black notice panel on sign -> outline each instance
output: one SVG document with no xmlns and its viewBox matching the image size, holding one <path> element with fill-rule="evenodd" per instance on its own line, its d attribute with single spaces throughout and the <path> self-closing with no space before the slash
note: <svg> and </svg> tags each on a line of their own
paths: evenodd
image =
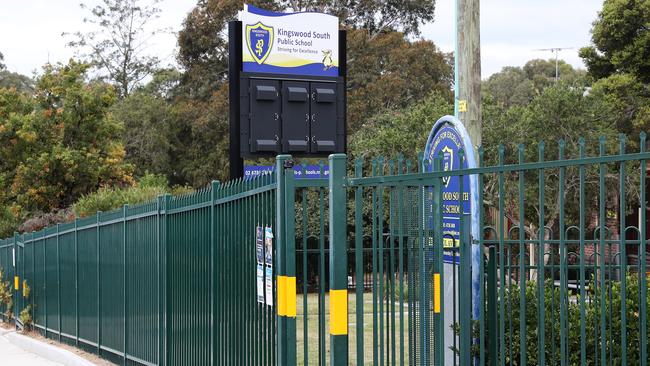
<svg viewBox="0 0 650 366">
<path fill-rule="evenodd" d="M 322 156 L 337 152 L 345 152 L 345 105 L 344 95 L 345 91 L 343 82 L 281 80 L 248 78 L 244 77 L 241 84 L 247 88 L 240 93 L 241 117 L 241 151 L 244 156 L 271 155 L 278 153 L 286 153 L 302 155 L 318 155 Z"/>
<path fill-rule="evenodd" d="M 250 151 L 254 153 L 257 152 L 270 152 L 275 153 L 280 152 L 280 129 L 281 125 L 280 116 L 281 112 L 280 89 L 280 82 L 276 80 L 251 79 L 250 84 L 250 95 L 249 99 L 250 103 Z"/>
<path fill-rule="evenodd" d="M 316 153 L 331 153 L 336 151 L 336 127 L 337 115 L 336 84 L 332 83 L 311 83 L 311 93 L 312 97 L 311 108 L 311 133 L 312 137 L 311 142 L 311 152 Z"/>
<path fill-rule="evenodd" d="M 309 152 L 309 147 L 310 136 L 309 133 L 310 125 L 309 82 L 304 82 L 284 81 L 282 84 L 282 151 L 291 153 L 300 152 Z"/>
</svg>

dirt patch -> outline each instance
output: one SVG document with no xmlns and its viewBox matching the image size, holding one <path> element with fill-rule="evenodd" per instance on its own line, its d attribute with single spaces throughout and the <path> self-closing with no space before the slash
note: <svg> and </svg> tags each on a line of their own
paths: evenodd
<svg viewBox="0 0 650 366">
<path fill-rule="evenodd" d="M 82 350 L 66 344 L 50 339 L 43 337 L 39 332 L 35 331 L 19 331 L 19 334 L 21 334 L 37 340 L 54 346 L 60 348 L 64 349 L 81 357 L 91 362 L 96 365 L 101 366 L 112 366 L 116 364 L 114 364 L 106 360 L 101 358 L 95 354 L 88 353 Z M 15 330 L 15 325 L 12 323 L 0 322 L 0 327 L 4 329 L 11 330 Z"/>
</svg>

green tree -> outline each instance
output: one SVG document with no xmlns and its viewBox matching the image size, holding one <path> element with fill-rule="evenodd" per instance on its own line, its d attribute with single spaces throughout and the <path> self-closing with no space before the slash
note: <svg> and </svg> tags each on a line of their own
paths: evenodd
<svg viewBox="0 0 650 366">
<path fill-rule="evenodd" d="M 650 128 L 650 92 L 646 84 L 644 84 L 632 75 L 628 74 L 614 74 L 606 78 L 601 79 L 595 82 L 590 92 L 591 98 L 598 104 L 599 108 L 600 118 L 610 123 L 612 127 L 628 136 L 630 148 L 634 150 L 638 150 L 639 144 L 638 137 L 640 132 L 648 132 Z"/>
<path fill-rule="evenodd" d="M 349 149 L 352 159 L 361 158 L 367 159 L 382 156 L 387 159 L 394 158 L 401 154 L 415 163 L 418 153 L 422 152 L 430 131 L 436 120 L 445 115 L 453 114 L 453 105 L 446 95 L 434 93 L 423 99 L 405 108 L 383 112 L 366 120 L 361 127 L 349 137 Z M 414 169 L 418 168 L 413 164 Z"/>
<path fill-rule="evenodd" d="M 218 179 L 224 181 L 228 179 L 229 158 L 228 153 L 229 146 L 228 93 L 228 84 L 223 84 L 214 91 L 207 100 L 183 96 L 176 99 L 173 106 L 173 112 L 176 123 L 173 127 L 173 132 L 176 137 L 175 143 L 171 150 L 173 155 L 172 168 L 173 175 L 170 179 L 171 184 L 183 184 L 188 183 L 194 187 L 204 187 L 214 179 Z"/>
<path fill-rule="evenodd" d="M 4 63 L 4 56 L 0 51 L 0 71 L 5 69 L 6 67 Z"/>
<path fill-rule="evenodd" d="M 555 79 L 556 71 L 555 60 L 549 60 L 535 59 L 529 61 L 522 67 L 514 67 L 510 66 L 504 67 L 501 71 L 490 76 L 482 85 L 484 93 L 492 99 L 489 99 L 501 107 L 508 108 L 515 105 L 523 106 L 526 105 L 532 101 L 534 97 L 541 94 L 543 90 L 557 83 Z M 586 86 L 586 73 L 582 70 L 577 70 L 563 60 L 559 60 L 559 65 L 558 70 L 559 80 L 572 86 L 582 88 Z"/>
<path fill-rule="evenodd" d="M 295 11 L 316 11 L 336 15 L 341 21 L 342 25 L 349 29 L 365 29 L 372 35 L 380 34 L 385 31 L 398 30 L 408 35 L 418 35 L 422 24 L 432 21 L 434 17 L 435 0 L 394 1 L 376 0 L 357 1 L 353 0 L 333 1 L 329 0 L 282 0 L 278 2 L 285 8 Z"/>
<path fill-rule="evenodd" d="M 156 5 L 162 0 L 153 0 L 143 5 L 141 0 L 102 0 L 101 4 L 90 8 L 82 2 L 81 7 L 89 11 L 90 18 L 84 18 L 84 22 L 95 25 L 96 29 L 90 32 L 76 32 L 71 35 L 75 38 L 67 44 L 71 47 L 76 48 L 80 56 L 101 70 L 109 80 L 118 86 L 118 95 L 122 98 L 130 94 L 139 83 L 148 76 L 152 74 L 157 67 L 159 60 L 156 56 L 147 55 L 146 50 L 150 36 L 164 30 L 160 29 L 152 30 L 148 29 L 151 22 L 159 16 L 160 9 Z"/>
<path fill-rule="evenodd" d="M 587 66 L 590 74 L 597 80 L 619 72 L 632 74 L 645 83 L 650 82 L 650 32 L 650 3 L 646 0 L 605 0 L 592 29 L 592 39 L 593 45 L 581 49 L 580 54 Z"/>
<path fill-rule="evenodd" d="M 348 57 L 352 60 L 348 66 L 348 133 L 354 134 L 367 119 L 381 112 L 404 108 L 424 98 L 432 92 L 436 93 L 451 100 L 451 85 L 453 78 L 450 56 L 440 52 L 433 42 L 424 40 L 416 41 L 409 41 L 405 34 L 396 31 L 384 32 L 373 37 L 370 32 L 362 29 L 348 32 Z"/>
<path fill-rule="evenodd" d="M 195 8 L 188 14 L 178 35 L 179 50 L 177 60 L 184 70 L 182 87 L 187 95 L 205 100 L 210 99 L 212 91 L 219 88 L 222 84 L 227 82 L 228 70 L 228 44 L 227 25 L 229 21 L 236 20 L 237 12 L 243 9 L 244 0 L 207 0 L 198 2 Z M 283 10 L 281 6 L 272 0 L 257 0 L 246 2 L 252 5 L 271 10 Z"/>
<path fill-rule="evenodd" d="M 155 74 L 152 80 L 145 87 L 139 88 L 111 107 L 111 117 L 124 124 L 123 139 L 126 151 L 126 161 L 134 166 L 136 176 L 140 177 L 148 173 L 165 174 L 169 180 L 174 178 L 172 163 L 174 153 L 172 149 L 175 145 L 176 136 L 173 131 L 175 117 L 173 112 L 172 99 L 173 91 L 181 74 L 176 70 L 161 70 Z"/>
<path fill-rule="evenodd" d="M 650 129 L 650 119 L 647 114 L 650 110 L 650 93 L 648 89 L 650 82 L 650 34 L 647 30 L 650 26 L 650 1 L 634 1 L 606 0 L 593 25 L 592 34 L 592 46 L 581 48 L 580 55 L 588 66 L 589 74 L 596 80 L 590 93 L 599 106 L 601 117 L 622 133 L 627 135 L 632 149 L 638 149 L 638 133 Z"/>
<path fill-rule="evenodd" d="M 81 196 L 102 186 L 129 185 L 133 183 L 130 166 L 124 162 L 124 148 L 120 141 L 121 125 L 108 115 L 109 108 L 117 100 L 113 86 L 99 82 L 85 82 L 88 65 L 71 61 L 68 65 L 45 66 L 43 74 L 38 78 L 34 95 L 21 93 L 14 89 L 0 89 L 0 184 L 7 188 L 0 193 L 0 218 L 11 214 L 15 223 L 36 212 L 49 212 L 69 206 Z"/>
<path fill-rule="evenodd" d="M 0 70 L 0 88 L 14 88 L 21 92 L 29 93 L 33 92 L 34 88 L 34 81 L 30 78 L 24 75 L 6 70 Z"/>
<path fill-rule="evenodd" d="M 610 122 L 602 118 L 601 105 L 597 99 L 566 83 L 561 82 L 545 89 L 528 104 L 523 106 L 516 105 L 506 109 L 489 105 L 485 110 L 483 140 L 485 165 L 498 165 L 498 146 L 503 145 L 505 152 L 505 164 L 511 164 L 519 162 L 519 144 L 524 146 L 523 162 L 539 161 L 539 142 L 544 141 L 544 153 L 542 157 L 546 161 L 559 159 L 560 140 L 565 143 L 563 159 L 579 158 L 580 137 L 585 138 L 585 156 L 599 156 L 599 137 L 604 136 L 608 153 L 618 153 L 619 133 Z M 565 209 L 566 226 L 578 224 L 579 211 L 579 172 L 576 166 L 565 170 L 564 206 L 560 206 L 559 169 L 546 169 L 544 185 L 539 186 L 539 174 L 525 174 L 524 218 L 519 216 L 518 174 L 505 174 L 505 209 L 503 213 L 516 227 L 522 222 L 527 239 L 537 239 L 540 232 L 539 190 L 543 189 L 545 194 L 544 209 L 544 225 L 557 234 L 560 210 Z M 598 198 L 598 170 L 596 166 L 586 166 L 586 195 L 590 200 Z M 486 204 L 494 206 L 499 198 L 497 176 L 487 175 L 485 186 Z M 611 171 L 606 180 L 608 205 L 612 208 L 617 199 L 617 174 Z M 585 206 L 588 219 L 598 208 L 598 201 L 588 201 Z M 627 193 L 629 202 L 633 202 L 639 193 L 630 188 Z M 632 166 L 628 166 L 631 180 L 635 177 Z M 556 248 L 547 247 L 545 251 L 549 253 Z M 546 231 L 545 235 L 548 239 L 552 231 Z M 533 259 L 537 254 L 530 253 Z M 492 102 L 486 98 L 485 103 Z"/>
</svg>

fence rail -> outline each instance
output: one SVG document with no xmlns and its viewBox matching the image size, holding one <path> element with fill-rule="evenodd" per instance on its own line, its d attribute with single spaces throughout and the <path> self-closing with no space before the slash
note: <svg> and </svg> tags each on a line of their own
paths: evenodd
<svg viewBox="0 0 650 366">
<path fill-rule="evenodd" d="M 275 307 L 257 302 L 255 273 L 249 269 L 255 267 L 255 226 L 272 226 L 275 222 L 275 176 L 266 175 L 253 180 L 239 180 L 222 185 L 215 181 L 209 188 L 184 196 L 162 196 L 155 201 L 89 217 L 0 241 L 0 267 L 11 282 L 16 275 L 32 289 L 29 298 L 24 299 L 17 289 L 13 295 L 15 315 L 30 304 L 35 328 L 46 336 L 96 353 L 116 363 L 147 365 L 231 365 L 235 359 L 259 365 L 275 365 Z"/>
<path fill-rule="evenodd" d="M 239 180 L 180 197 L 164 196 L 153 202 L 107 213 L 0 241 L 0 264 L 6 279 L 25 279 L 34 291 L 26 300 L 15 291 L 15 314 L 30 305 L 36 326 L 44 335 L 88 349 L 121 364 L 164 365 L 368 365 L 569 365 L 648 364 L 648 303 L 647 158 L 645 135 L 641 136 L 639 152 L 628 153 L 623 138 L 616 154 L 607 155 L 603 139 L 589 157 L 582 140 L 567 159 L 564 142 L 553 155 L 541 143 L 537 152 L 518 147 L 515 158 L 506 159 L 503 147 L 496 148 L 496 164 L 486 167 L 484 152 L 479 149 L 479 168 L 444 171 L 440 155 L 432 161 L 374 160 L 368 168 L 358 161 L 349 175 L 345 155 L 330 155 L 329 179 L 296 179 L 290 155 L 278 156 L 275 174 L 245 181 Z M 257 227 L 272 227 L 275 235 L 271 279 L 272 305 L 258 302 L 256 266 Z M 478 185 L 479 215 L 459 214 L 457 234 L 446 233 L 442 218 L 446 202 L 455 200 L 461 208 L 468 189 L 464 182 L 468 174 Z M 458 194 L 444 198 L 442 187 L 454 178 L 458 183 Z M 539 156 L 534 162 L 524 161 L 530 154 Z M 461 151 L 456 165 L 463 166 Z"/>
</svg>

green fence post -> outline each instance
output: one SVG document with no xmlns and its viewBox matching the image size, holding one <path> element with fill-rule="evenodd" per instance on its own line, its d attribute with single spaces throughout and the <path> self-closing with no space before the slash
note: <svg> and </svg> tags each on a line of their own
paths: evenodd
<svg viewBox="0 0 650 366">
<path fill-rule="evenodd" d="M 158 320 L 158 341 L 157 350 L 158 352 L 157 365 L 162 365 L 163 352 L 162 341 L 163 320 L 162 311 L 161 280 L 162 276 L 161 265 L 161 214 L 163 198 L 163 195 L 158 195 L 156 201 L 156 221 L 157 261 L 157 276 L 158 286 L 157 290 Z"/>
<path fill-rule="evenodd" d="M 157 365 L 165 365 L 165 331 L 166 327 L 165 323 L 166 319 L 165 314 L 165 299 L 164 294 L 165 278 L 166 274 L 163 266 L 165 253 L 164 239 L 164 214 L 168 197 L 167 195 L 159 195 L 156 202 L 157 210 L 157 257 L 158 289 L 157 293 L 158 301 L 158 356 Z"/>
<path fill-rule="evenodd" d="M 276 201 L 276 227 L 277 229 L 275 274 L 276 272 L 276 299 L 275 304 L 277 311 L 277 364 L 282 366 L 287 365 L 287 328 L 285 286 L 286 282 L 285 271 L 286 254 L 285 241 L 286 233 L 284 232 L 286 216 L 285 215 L 286 209 L 285 202 L 286 198 L 285 185 L 285 166 L 291 159 L 291 155 L 278 155 L 276 158 L 276 177 L 277 187 L 276 192 L 277 196 Z"/>
<path fill-rule="evenodd" d="M 433 360 L 435 365 L 445 365 L 445 352 L 446 350 L 444 336 L 446 328 L 444 317 L 444 310 L 442 294 L 443 289 L 444 265 L 443 257 L 444 245 L 442 216 L 442 177 L 433 180 L 433 188 L 432 211 L 426 211 L 432 213 L 433 219 L 434 248 L 433 271 L 433 296 L 434 352 Z M 437 172 L 441 171 L 441 160 L 440 156 L 434 156 L 432 161 L 433 171 Z M 419 189 L 424 192 L 424 187 Z M 418 236 L 423 237 L 423 235 Z"/>
<path fill-rule="evenodd" d="M 356 343 L 357 341 L 356 360 L 358 365 L 364 365 L 364 309 L 363 298 L 365 287 L 364 279 L 363 256 L 363 219 L 362 215 L 363 207 L 363 187 L 359 184 L 355 191 L 355 206 L 354 210 L 355 216 L 355 269 L 356 315 Z M 363 170 L 363 161 L 358 158 L 355 162 L 355 178 L 361 178 Z"/>
<path fill-rule="evenodd" d="M 47 307 L 48 303 L 47 279 L 47 249 L 46 230 L 43 230 L 41 236 L 43 243 L 43 270 L 44 280 L 43 284 L 44 298 L 44 313 L 45 321 L 43 337 L 47 338 L 48 325 L 49 323 L 48 318 L 48 314 Z"/>
<path fill-rule="evenodd" d="M 488 294 L 487 299 L 487 334 L 489 335 L 489 339 L 487 339 L 489 347 L 488 356 L 488 364 L 491 366 L 496 366 L 498 358 L 497 347 L 498 343 L 497 332 L 497 277 L 496 263 L 497 261 L 496 254 L 496 247 L 493 245 L 489 247 L 489 257 L 487 269 L 488 274 L 487 285 L 487 290 Z M 482 339 L 481 342 L 486 341 L 486 339 Z"/>
<path fill-rule="evenodd" d="M 31 233 L 32 255 L 32 275 L 33 281 L 32 288 L 36 289 L 36 274 L 35 269 L 36 271 L 35 260 L 35 253 L 36 249 L 34 236 L 35 236 L 34 232 Z M 33 321 L 33 327 L 34 331 L 36 329 L 35 325 L 37 324 L 36 321 L 36 315 L 35 311 L 36 305 L 34 299 L 35 295 L 30 297 L 30 302 L 32 306 L 31 310 L 31 314 Z"/>
<path fill-rule="evenodd" d="M 61 290 L 60 267 L 60 238 L 59 234 L 60 230 L 60 224 L 56 224 L 56 241 L 57 263 L 57 293 L 58 307 L 57 305 L 58 311 L 58 341 L 61 342 L 61 312 L 62 314 L 61 307 Z"/>
<path fill-rule="evenodd" d="M 210 295 L 212 319 L 211 344 L 211 365 L 217 365 L 217 356 L 216 352 L 218 348 L 217 337 L 219 324 L 217 324 L 216 297 L 217 288 L 216 273 L 216 234 L 215 219 L 216 221 L 215 212 L 215 201 L 216 193 L 221 182 L 214 180 L 211 182 L 210 201 L 210 247 L 211 259 L 210 285 L 211 283 Z"/>
<path fill-rule="evenodd" d="M 14 289 L 14 300 L 13 313 L 14 319 L 17 319 L 16 313 L 18 308 L 19 290 L 18 292 L 19 286 L 18 271 L 17 266 L 17 262 L 18 244 L 17 246 L 18 238 L 18 233 L 14 231 L 14 238 L 12 250 L 12 258 L 13 278 L 13 282 L 12 286 Z M 14 320 L 15 329 L 18 329 L 18 322 Z"/>
<path fill-rule="evenodd" d="M 620 245 L 619 249 L 620 253 L 620 285 L 621 307 L 620 314 L 621 318 L 620 322 L 621 346 L 621 364 L 627 365 L 627 334 L 628 330 L 627 323 L 627 295 L 627 275 L 626 224 L 625 215 L 626 217 L 626 166 L 624 161 L 620 163 L 619 173 L 620 171 L 619 184 L 619 201 L 620 211 L 619 216 L 620 232 L 619 230 Z M 620 155 L 625 155 L 625 148 L 626 141 L 625 134 L 620 134 L 619 139 Z"/>
<path fill-rule="evenodd" d="M 296 365 L 297 360 L 296 349 L 296 309 L 297 305 L 296 292 L 296 253 L 295 238 L 296 234 L 295 225 L 295 178 L 294 176 L 293 163 L 284 166 L 288 168 L 285 173 L 285 226 L 283 230 L 284 234 L 284 249 L 285 253 L 284 272 L 285 277 L 284 292 L 284 297 L 286 324 L 286 365 L 291 366 Z"/>
<path fill-rule="evenodd" d="M 122 247 L 123 255 L 123 323 L 123 353 L 124 351 L 123 360 L 123 364 L 126 365 L 127 363 L 127 358 L 128 354 L 127 350 L 128 346 L 128 306 L 127 308 L 128 297 L 127 284 L 128 286 L 127 275 L 128 272 L 127 267 L 127 252 L 126 248 L 127 244 L 127 222 L 126 218 L 127 216 L 128 204 L 125 204 L 122 208 L 122 213 L 123 235 L 122 239 L 123 243 L 123 249 Z"/>
<path fill-rule="evenodd" d="M 639 274 L 639 296 L 640 302 L 639 307 L 640 319 L 640 352 L 641 366 L 647 365 L 647 289 L 646 258 L 646 210 L 644 209 L 646 205 L 646 160 L 640 160 L 640 178 L 639 185 L 640 189 L 639 202 L 639 206 L 644 208 L 640 210 L 640 227 L 639 238 L 640 240 L 638 248 L 640 265 Z M 641 131 L 640 138 L 640 152 L 644 154 L 646 147 L 646 133 Z"/>
<path fill-rule="evenodd" d="M 347 233 L 346 220 L 346 154 L 334 154 L 329 156 L 330 173 L 329 182 L 330 264 L 330 365 L 348 365 L 348 307 L 347 300 L 347 242 L 346 237 Z"/>
<path fill-rule="evenodd" d="M 79 281 L 79 273 L 78 266 L 79 262 L 78 257 L 78 217 L 75 217 L 74 226 L 74 235 L 75 257 L 75 310 L 76 308 L 75 317 L 75 343 L 76 347 L 79 347 L 79 293 L 78 289 Z M 35 279 L 35 274 L 33 271 L 33 275 Z M 33 233 L 32 235 L 32 240 L 33 238 Z M 32 246 L 33 244 L 33 239 L 32 241 Z M 34 253 L 34 250 L 31 252 Z"/>
<path fill-rule="evenodd" d="M 163 327 L 161 334 L 163 338 L 163 347 L 161 365 L 168 365 L 168 338 L 169 333 L 168 320 L 168 285 L 167 258 L 168 254 L 167 250 L 168 238 L 168 220 L 169 216 L 168 214 L 170 206 L 171 196 L 170 194 L 165 194 L 163 204 L 163 222 L 161 247 L 162 253 L 162 277 L 161 275 L 162 285 Z"/>
<path fill-rule="evenodd" d="M 100 253 L 100 235 L 101 211 L 96 212 L 96 250 L 97 272 L 97 282 L 96 286 L 97 290 L 97 351 L 98 355 L 101 355 L 101 293 L 100 280 L 101 278 L 100 273 L 101 269 L 100 260 L 101 260 Z"/>
</svg>

